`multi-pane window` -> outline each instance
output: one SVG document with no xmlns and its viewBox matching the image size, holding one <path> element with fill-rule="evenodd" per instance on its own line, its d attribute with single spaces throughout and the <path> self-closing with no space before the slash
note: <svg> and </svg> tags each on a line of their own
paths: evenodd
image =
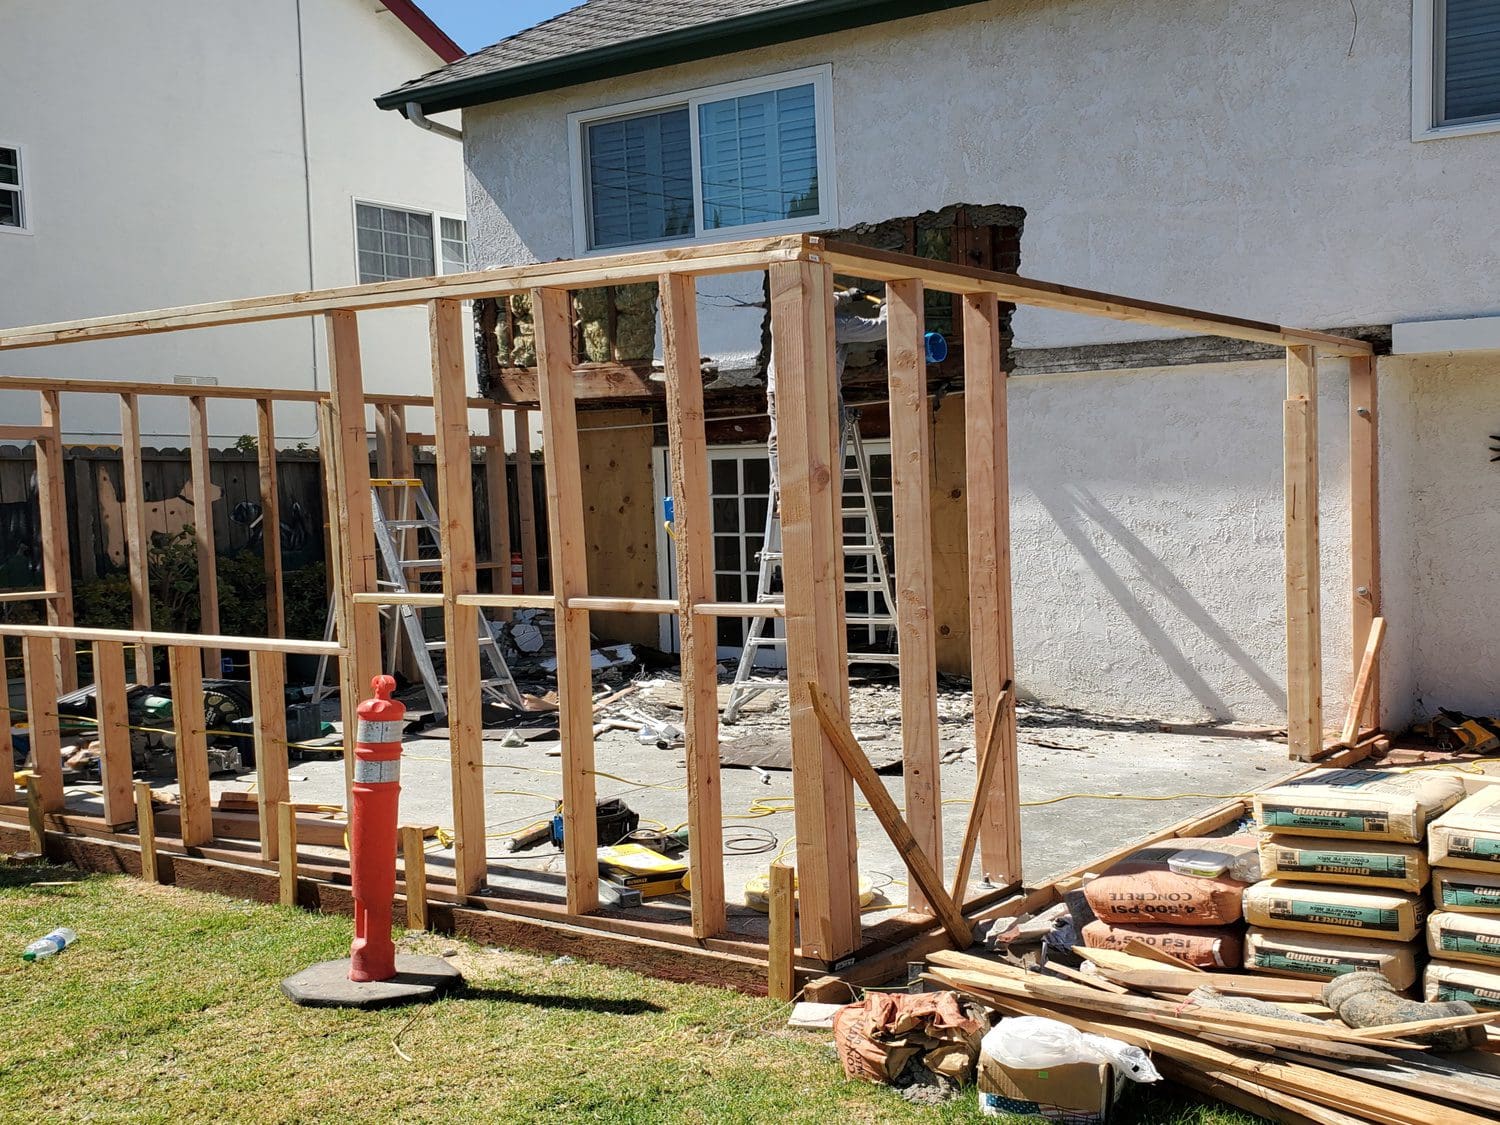
<svg viewBox="0 0 1500 1125">
<path fill-rule="evenodd" d="M 1435 78 L 1438 125 L 1457 125 L 1500 117 L 1500 4 L 1492 0 L 1435 0 Z"/>
<path fill-rule="evenodd" d="M 18 148 L 0 147 L 0 227 L 25 229 L 26 220 L 21 173 L 21 156 Z"/>
<path fill-rule="evenodd" d="M 750 228 L 765 232 L 813 228 L 832 224 L 831 151 L 827 120 L 830 75 L 827 67 L 750 82 L 741 82 L 569 118 L 579 149 L 577 191 L 581 220 L 578 233 L 582 248 L 593 250 L 701 237 L 728 228 Z"/>
<path fill-rule="evenodd" d="M 715 600 L 751 604 L 757 600 L 770 482 L 768 455 L 764 447 L 718 447 L 709 451 Z M 865 590 L 848 590 L 845 597 L 850 651 L 889 651 L 890 628 L 868 620 L 891 612 L 880 594 Z M 865 450 L 870 466 L 871 492 L 888 568 L 894 551 L 891 457 L 888 441 L 865 441 Z M 751 622 L 740 617 L 719 617 L 717 643 L 722 651 L 742 648 Z M 873 561 L 869 555 L 850 554 L 845 560 L 846 583 L 864 585 L 873 575 Z M 784 648 L 767 646 L 757 653 L 758 668 L 784 667 Z M 844 509 L 851 510 L 862 506 L 858 478 L 845 480 Z M 675 566 L 669 558 L 662 572 L 669 596 L 675 597 Z M 671 477 L 665 451 L 660 452 L 659 475 L 663 484 Z M 850 519 L 845 522 L 849 533 L 863 533 L 863 521 Z M 662 642 L 670 649 L 677 645 L 675 632 L 669 631 Z M 782 626 L 778 618 L 767 623 L 780 636 Z M 662 539 L 667 554 L 674 550 L 670 538 Z"/>
<path fill-rule="evenodd" d="M 461 273 L 469 269 L 466 232 L 466 225 L 463 220 L 449 217 L 440 217 L 441 256 L 442 274 Z"/>
<path fill-rule="evenodd" d="M 465 222 L 459 219 L 370 203 L 356 202 L 355 216 L 358 275 L 361 283 L 423 277 L 463 271 L 468 268 Z"/>
</svg>

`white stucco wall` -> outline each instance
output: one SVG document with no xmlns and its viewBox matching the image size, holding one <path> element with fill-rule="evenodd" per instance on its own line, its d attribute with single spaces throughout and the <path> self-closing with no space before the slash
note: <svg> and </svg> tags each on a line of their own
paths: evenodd
<svg viewBox="0 0 1500 1125">
<path fill-rule="evenodd" d="M 29 233 L 0 235 L 0 324 L 18 325 L 354 283 L 354 197 L 463 215 L 461 147 L 373 107 L 373 96 L 439 64 L 435 55 L 375 0 L 303 0 L 300 6 L 307 116 L 307 159 L 304 163 L 302 97 L 299 88 L 298 4 L 293 0 L 240 4 L 161 0 L 145 5 L 102 0 L 14 0 L 6 6 L 0 52 L 6 95 L 0 102 L 0 145 L 21 145 L 26 169 Z M 327 386 L 319 326 L 301 320 L 26 351 L 0 357 L 0 373 L 170 381 L 176 375 L 213 375 L 223 384 L 287 387 Z M 373 390 L 408 391 L 431 384 L 423 314 L 403 310 L 366 314 L 361 319 L 366 384 Z M 119 426 L 115 399 L 69 395 L 63 401 L 65 429 L 77 438 L 111 440 Z M 183 403 L 146 399 L 144 423 L 166 445 L 187 428 Z M 226 440 L 255 429 L 253 410 L 225 402 L 210 407 L 211 431 Z M 312 435 L 311 415 L 290 405 L 278 409 L 278 430 L 287 441 Z M 34 397 L 0 396 L 0 414 L 34 420 Z"/>
<path fill-rule="evenodd" d="M 1500 222 L 1493 184 L 1500 134 L 1411 141 L 1411 5 L 1359 2 L 1355 44 L 1348 4 L 1299 0 L 1145 0 L 1114 6 L 1091 0 L 999 0 L 942 13 L 464 111 L 471 233 L 482 265 L 574 255 L 566 113 L 823 63 L 832 64 L 839 226 L 875 221 L 963 202 L 1024 207 L 1022 271 L 1030 276 L 1295 325 L 1325 327 L 1500 313 L 1494 282 Z M 1284 373 L 1279 363 L 1015 379 L 1012 415 L 1017 646 L 1024 687 L 1046 700 L 1109 711 L 1279 722 L 1284 714 L 1280 415 Z M 1500 687 L 1481 646 L 1500 627 L 1496 574 L 1477 528 L 1493 532 L 1495 476 L 1479 434 L 1500 428 L 1495 354 L 1467 359 L 1382 360 L 1387 719 L 1394 724 L 1439 705 L 1500 710 Z M 1346 369 L 1326 363 L 1322 399 L 1326 714 L 1336 723 L 1349 686 Z M 1021 309 L 1015 320 L 1018 347 L 1050 347 L 1168 336 L 1148 327 Z M 700 303 L 706 350 L 745 350 L 761 318 Z"/>
</svg>

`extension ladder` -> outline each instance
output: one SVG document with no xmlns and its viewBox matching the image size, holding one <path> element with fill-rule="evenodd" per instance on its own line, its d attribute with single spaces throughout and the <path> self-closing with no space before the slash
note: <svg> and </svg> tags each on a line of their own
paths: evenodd
<svg viewBox="0 0 1500 1125">
<path fill-rule="evenodd" d="M 370 481 L 374 534 L 384 576 L 376 582 L 382 589 L 399 593 L 420 592 L 423 575 L 440 570 L 441 535 L 438 517 L 424 484 L 415 478 L 377 478 Z M 382 612 L 395 611 L 391 657 L 394 662 L 401 632 L 409 645 L 432 711 L 439 720 L 447 716 L 445 686 L 432 660 L 433 651 L 446 649 L 448 641 L 427 638 L 419 608 L 406 603 L 382 608 Z M 480 685 L 485 696 L 495 702 L 522 706 L 523 700 L 493 634 L 490 623 L 481 610 L 476 613 L 479 625 L 477 643 L 493 669 L 493 677 Z M 322 699 L 327 658 L 320 660 L 314 702 Z M 395 515 L 388 515 L 381 498 L 382 491 L 393 494 L 397 502 Z M 335 617 L 331 606 L 324 638 L 332 640 Z M 415 551 L 414 557 L 406 557 L 407 551 Z"/>
<path fill-rule="evenodd" d="M 864 612 L 846 615 L 846 624 L 889 631 L 893 648 L 896 636 L 895 601 L 870 480 L 869 459 L 859 432 L 859 412 L 847 410 L 840 440 L 843 482 L 858 481 L 856 504 L 850 507 L 847 486 L 841 495 L 841 515 L 845 569 L 844 593 L 868 594 L 884 606 L 871 606 Z M 764 692 L 787 689 L 787 680 L 753 679 L 754 667 L 760 650 L 785 646 L 785 636 L 777 634 L 774 618 L 758 617 L 752 619 L 723 716 L 725 723 L 734 722 L 745 703 Z M 779 479 L 768 502 L 757 584 L 757 603 L 785 604 L 780 582 L 783 558 Z M 849 652 L 849 663 L 895 662 L 896 652 L 860 652 Z M 865 561 L 851 572 L 849 562 L 856 559 Z"/>
</svg>

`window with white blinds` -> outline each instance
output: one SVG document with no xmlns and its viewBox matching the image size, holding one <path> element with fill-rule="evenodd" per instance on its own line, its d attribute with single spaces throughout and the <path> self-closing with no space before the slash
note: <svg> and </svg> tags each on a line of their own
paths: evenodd
<svg viewBox="0 0 1500 1125">
<path fill-rule="evenodd" d="M 690 240 L 733 228 L 736 234 L 780 233 L 834 225 L 831 143 L 828 114 L 831 68 L 820 67 L 569 116 L 575 155 L 575 224 L 580 251 Z"/>
<path fill-rule="evenodd" d="M 1437 23 L 1435 37 L 1437 52 L 1435 70 L 1438 125 L 1453 125 L 1500 118 L 1500 0 L 1436 0 L 1434 6 Z"/>
</svg>

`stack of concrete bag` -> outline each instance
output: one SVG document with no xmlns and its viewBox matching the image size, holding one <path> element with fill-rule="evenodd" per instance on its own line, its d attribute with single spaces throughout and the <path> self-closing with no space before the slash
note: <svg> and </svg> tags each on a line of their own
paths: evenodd
<svg viewBox="0 0 1500 1125">
<path fill-rule="evenodd" d="M 1427 925 L 1428 950 L 1433 958 L 1423 978 L 1427 1000 L 1463 1000 L 1482 1010 L 1500 1010 L 1500 784 L 1487 783 L 1432 823 L 1429 833 L 1428 853 L 1432 868 L 1432 897 L 1435 909 Z"/>
<path fill-rule="evenodd" d="M 1428 825 L 1464 798 L 1464 785 L 1456 776 L 1429 771 L 1400 772 L 1357 769 L 1323 769 L 1256 795 L 1255 813 L 1262 832 L 1260 851 L 1263 881 L 1246 891 L 1244 902 L 1247 930 L 1244 966 L 1250 970 L 1314 979 L 1329 979 L 1356 970 L 1378 970 L 1399 990 L 1411 988 L 1419 978 L 1429 865 L 1424 847 Z"/>
<path fill-rule="evenodd" d="M 1260 875 L 1255 836 L 1249 834 L 1219 838 L 1178 838 L 1139 849 L 1116 862 L 1085 885 L 1082 892 L 1093 918 L 1081 927 L 1080 936 L 1089 948 L 1124 949 L 1134 942 L 1144 943 L 1204 969 L 1235 969 L 1240 965 L 1244 947 L 1242 896 Z"/>
</svg>

